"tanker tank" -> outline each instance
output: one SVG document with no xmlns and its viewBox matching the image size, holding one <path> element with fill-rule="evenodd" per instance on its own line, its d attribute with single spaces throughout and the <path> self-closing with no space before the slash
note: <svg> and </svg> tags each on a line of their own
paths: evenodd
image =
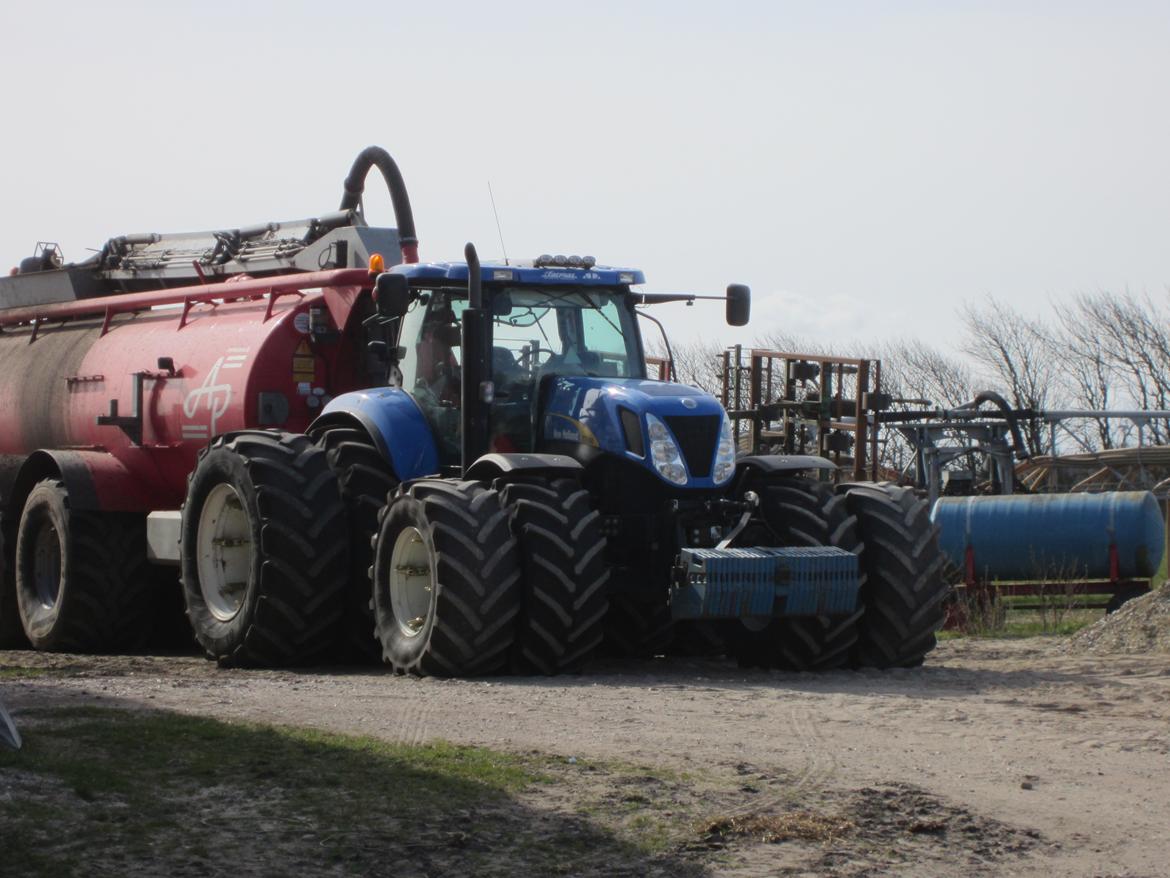
<svg viewBox="0 0 1170 878">
<path fill-rule="evenodd" d="M 369 276 L 365 269 L 299 274 L 280 280 L 242 280 L 179 291 L 129 294 L 90 301 L 0 311 L 0 408 L 9 415 L 0 433 L 0 496 L 7 498 L 27 455 L 39 449 L 69 449 L 85 461 L 95 488 L 94 508 L 139 512 L 179 508 L 200 450 L 215 436 L 254 426 L 302 432 L 332 395 L 364 385 L 368 377 L 356 375 L 351 338 L 337 339 L 339 333 L 356 331 L 352 308 Z"/>
<path fill-rule="evenodd" d="M 932 508 L 932 520 L 940 529 L 940 545 L 954 566 L 966 570 L 968 549 L 973 553 L 974 574 L 983 581 L 1021 581 L 1056 577 L 1090 579 L 1135 579 L 1153 576 L 1161 564 L 1166 542 L 1165 524 L 1157 501 L 1149 491 L 1126 492 L 957 497 L 941 497 Z"/>
</svg>

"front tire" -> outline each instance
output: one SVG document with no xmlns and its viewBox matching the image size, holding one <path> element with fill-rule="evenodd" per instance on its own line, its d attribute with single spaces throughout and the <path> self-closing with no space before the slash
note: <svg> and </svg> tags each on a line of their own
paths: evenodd
<svg viewBox="0 0 1170 878">
<path fill-rule="evenodd" d="M 335 473 L 346 510 L 350 539 L 350 574 L 344 602 L 344 613 L 340 634 L 339 651 L 341 659 L 369 663 L 380 662 L 382 651 L 375 629 L 370 572 L 373 561 L 373 540 L 378 531 L 379 513 L 398 484 L 393 472 L 366 432 L 352 427 L 327 427 L 314 435 L 315 443 L 324 450 L 331 470 Z"/>
<path fill-rule="evenodd" d="M 849 511 L 844 497 L 836 495 L 830 485 L 802 478 L 783 477 L 772 479 L 756 488 L 761 498 L 761 514 L 767 527 L 748 527 L 737 542 L 742 545 L 801 546 L 833 546 L 856 554 L 861 551 L 856 519 Z M 741 666 L 803 671 L 840 668 L 847 664 L 857 639 L 858 611 L 847 616 L 785 617 L 759 621 L 757 625 L 741 622 L 728 625 L 729 647 Z"/>
<path fill-rule="evenodd" d="M 936 644 L 936 633 L 945 620 L 945 601 L 950 591 L 943 574 L 945 561 L 938 544 L 938 530 L 930 521 L 928 500 L 918 497 L 912 489 L 876 483 L 846 485 L 844 497 L 851 512 L 857 516 L 858 528 L 865 546 L 861 558 L 865 579 L 860 593 L 864 611 L 854 656 L 855 665 L 882 668 L 919 666 Z"/>
<path fill-rule="evenodd" d="M 521 575 L 517 547 L 498 493 L 475 482 L 423 479 L 398 492 L 383 510 L 374 548 L 373 587 L 375 620 L 385 662 L 397 673 L 424 676 L 457 677 L 497 673 L 507 666 L 521 600 Z"/>
<path fill-rule="evenodd" d="M 246 431 L 218 437 L 202 453 L 189 482 L 182 523 L 181 570 L 187 613 L 197 640 L 209 656 L 225 666 L 278 666 L 307 663 L 322 656 L 333 643 L 342 613 L 342 597 L 348 573 L 348 539 L 345 516 L 335 477 L 322 452 L 306 436 L 265 431 Z"/>
<path fill-rule="evenodd" d="M 609 597 L 609 609 L 604 624 L 604 637 L 603 650 L 606 655 L 621 658 L 653 658 L 667 653 L 674 634 L 674 621 L 665 595 L 659 600 L 642 600 L 621 592 L 614 592 Z"/>
<path fill-rule="evenodd" d="M 528 479 L 511 483 L 497 482 L 501 501 L 509 516 L 512 532 L 517 539 L 522 563 L 524 601 L 511 661 L 514 672 L 548 674 L 579 672 L 602 642 L 608 603 L 606 587 L 610 575 L 605 558 L 606 541 L 600 527 L 600 514 L 591 508 L 588 492 L 572 479 Z"/>
<path fill-rule="evenodd" d="M 14 583 L 21 624 L 31 646 L 39 650 L 71 652 L 112 652 L 141 646 L 150 632 L 151 598 L 146 556 L 145 519 L 137 514 L 70 510 L 68 492 L 62 483 L 48 478 L 37 483 L 27 497 L 17 530 L 14 558 Z"/>
</svg>

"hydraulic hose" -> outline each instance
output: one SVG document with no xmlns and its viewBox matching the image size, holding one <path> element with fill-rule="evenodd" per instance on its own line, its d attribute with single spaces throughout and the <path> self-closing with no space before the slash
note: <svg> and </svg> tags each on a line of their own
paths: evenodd
<svg viewBox="0 0 1170 878">
<path fill-rule="evenodd" d="M 977 408 L 985 402 L 990 402 L 1000 409 L 1009 427 L 1012 439 L 1012 449 L 1017 459 L 1022 460 L 1029 458 L 1030 454 L 1022 439 L 1018 423 L 1018 412 L 1014 410 L 1001 395 L 993 391 L 985 390 L 978 392 L 972 401 L 957 407 L 964 410 Z"/>
<path fill-rule="evenodd" d="M 359 154 L 344 182 L 344 191 L 340 206 L 340 210 L 352 210 L 358 208 L 363 194 L 367 175 L 372 167 L 378 167 L 387 185 L 392 201 L 402 254 L 402 262 L 408 263 L 418 263 L 418 243 L 412 210 L 403 178 L 397 164 L 386 150 L 377 146 L 369 146 Z"/>
</svg>

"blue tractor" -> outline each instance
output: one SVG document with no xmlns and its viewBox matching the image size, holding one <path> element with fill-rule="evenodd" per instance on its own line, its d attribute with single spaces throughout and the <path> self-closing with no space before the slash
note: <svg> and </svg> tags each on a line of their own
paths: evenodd
<svg viewBox="0 0 1170 878">
<path fill-rule="evenodd" d="M 504 672 L 552 674 L 577 671 L 601 649 L 625 655 L 708 652 L 732 655 L 745 665 L 791 669 L 917 665 L 932 648 L 943 617 L 942 559 L 926 502 L 907 489 L 870 483 L 833 484 L 834 465 L 820 457 L 743 454 L 736 446 L 727 414 L 715 398 L 691 386 L 648 378 L 639 321 L 645 306 L 707 297 L 641 292 L 642 272 L 596 265 L 591 258 L 559 257 L 481 265 L 470 243 L 463 262 L 398 264 L 376 278 L 371 352 L 385 365 L 386 385 L 332 398 L 310 430 L 339 480 L 352 531 L 351 639 L 354 651 L 379 656 L 399 673 L 458 676 Z M 727 322 L 738 327 L 749 321 L 750 290 L 731 284 L 725 295 Z"/>
<path fill-rule="evenodd" d="M 133 372 L 131 412 L 92 415 L 124 457 L 74 448 L 76 437 L 45 404 L 29 407 L 30 429 L 9 431 L 10 451 L 43 434 L 73 462 L 0 467 L 0 487 L 10 502 L 42 487 L 35 504 L 9 503 L 3 527 L 17 549 L 7 570 L 24 586 L 0 588 L 0 646 L 18 645 L 34 628 L 43 648 L 106 648 L 142 631 L 152 580 L 182 579 L 188 618 L 203 649 L 226 665 L 316 661 L 342 640 L 350 656 L 384 660 L 403 673 L 451 675 L 575 672 L 602 648 L 628 656 L 675 652 L 731 654 L 747 665 L 796 669 L 916 665 L 933 646 L 943 615 L 942 558 L 925 502 L 907 489 L 873 484 L 835 485 L 835 466 L 821 457 L 754 454 L 738 447 L 726 411 L 706 392 L 671 381 L 649 380 L 640 325 L 648 307 L 718 297 L 732 325 L 748 323 L 751 293 L 737 284 L 716 297 L 642 292 L 642 273 L 564 256 L 482 266 L 470 244 L 461 263 L 420 264 L 411 206 L 398 166 L 384 149 L 370 146 L 352 164 L 338 211 L 307 220 L 183 234 L 120 236 L 83 263 L 63 265 L 54 246 L 25 261 L 4 287 L 5 320 L 15 329 L 7 348 L 24 359 L 38 332 L 68 353 L 26 390 L 30 400 L 57 399 L 71 412 L 90 411 L 92 375 L 76 375 L 86 344 L 106 343 L 115 312 L 118 326 L 178 325 L 150 336 L 171 343 L 193 307 L 209 317 L 151 370 Z M 367 174 L 376 166 L 387 182 L 397 228 L 368 227 L 361 202 Z M 254 357 L 238 346 L 201 369 L 192 350 L 203 337 L 233 344 L 233 313 L 257 329 Z M 130 541 L 89 540 L 106 551 L 70 568 L 68 530 L 84 526 Z M 122 518 L 95 518 L 99 480 Z M 122 497 L 157 469 L 154 499 Z M 59 332 L 40 329 L 47 313 L 72 319 Z M 186 502 L 176 510 L 178 480 L 163 472 L 187 475 Z M 127 573 L 107 559 L 125 542 Z M 206 440 L 192 472 L 184 459 Z M 166 460 L 140 472 L 126 466 Z"/>
</svg>

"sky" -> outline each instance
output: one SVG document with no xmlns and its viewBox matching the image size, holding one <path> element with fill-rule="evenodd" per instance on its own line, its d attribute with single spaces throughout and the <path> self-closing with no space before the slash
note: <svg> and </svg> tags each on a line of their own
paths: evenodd
<svg viewBox="0 0 1170 878">
<path fill-rule="evenodd" d="M 363 2 L 37 3 L 7 0 L 0 9 L 0 108 L 0 263 L 13 266 L 41 240 L 56 241 L 73 261 L 117 234 L 227 228 L 336 210 L 347 169 L 363 146 L 381 144 L 398 160 L 410 191 L 424 260 L 458 258 L 470 239 L 486 258 L 502 254 L 488 189 L 492 185 L 507 255 L 590 254 L 603 264 L 640 267 L 650 290 L 718 293 L 731 281 L 753 287 L 753 321 L 745 330 L 726 327 L 718 303 L 662 306 L 657 312 L 674 339 L 748 343 L 766 332 L 784 332 L 823 341 L 920 337 L 944 348 L 960 343 L 959 306 L 991 296 L 1041 315 L 1079 292 L 1131 290 L 1166 297 L 1170 273 L 1170 4 L 1163 2 L 633 2 Z M 371 178 L 365 206 L 370 224 L 394 224 L 389 200 Z"/>
</svg>

